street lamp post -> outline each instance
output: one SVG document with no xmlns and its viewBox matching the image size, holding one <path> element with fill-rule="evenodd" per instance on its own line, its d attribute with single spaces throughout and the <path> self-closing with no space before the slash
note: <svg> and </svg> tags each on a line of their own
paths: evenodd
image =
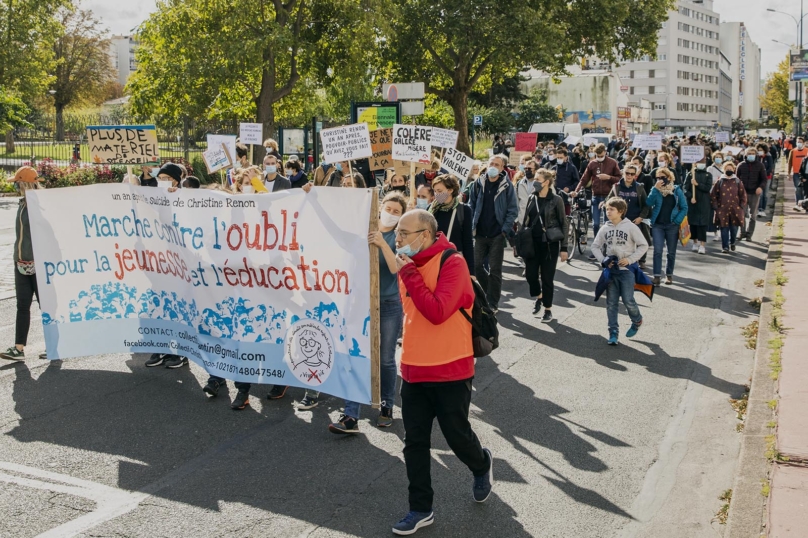
<svg viewBox="0 0 808 538">
<path fill-rule="evenodd" d="M 803 28 L 805 15 L 804 12 L 804 0 L 800 0 L 801 5 L 800 18 L 798 21 L 792 14 L 770 8 L 766 11 L 787 15 L 793 19 L 797 28 L 798 34 L 797 42 L 800 52 L 803 47 Z M 798 108 L 797 121 L 797 136 L 802 135 L 802 110 L 803 98 L 802 94 L 803 88 L 802 83 L 800 80 L 797 84 L 797 104 Z"/>
</svg>

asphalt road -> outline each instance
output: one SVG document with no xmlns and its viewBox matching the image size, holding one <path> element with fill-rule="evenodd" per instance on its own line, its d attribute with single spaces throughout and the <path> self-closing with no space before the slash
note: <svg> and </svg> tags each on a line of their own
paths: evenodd
<svg viewBox="0 0 808 538">
<path fill-rule="evenodd" d="M 500 316 L 501 346 L 491 357 L 478 360 L 471 422 L 484 445 L 491 448 L 495 461 L 495 494 L 484 506 L 471 499 L 471 473 L 452 455 L 436 426 L 433 437 L 433 483 L 435 490 L 435 524 L 417 536 L 486 537 L 554 536 L 565 537 L 712 537 L 723 530 L 713 518 L 722 503 L 717 497 L 731 486 L 739 448 L 735 414 L 727 400 L 742 395 L 751 372 L 753 352 L 745 348 L 741 328 L 756 318 L 748 300 L 761 294 L 753 281 L 762 278 L 769 227 L 760 225 L 755 243 L 743 243 L 734 255 L 717 254 L 713 242 L 708 256 L 679 250 L 674 286 L 661 286 L 653 302 L 639 297 L 645 322 L 637 337 L 614 348 L 606 346 L 605 299 L 592 302 L 598 268 L 581 259 L 559 269 L 555 322 L 544 326 L 533 315 L 521 271 L 508 255 Z M 331 397 L 311 411 L 297 412 L 292 405 L 304 392 L 293 388 L 282 401 L 267 401 L 267 387 L 254 387 L 251 408 L 233 413 L 228 404 L 235 391 L 208 402 L 201 389 L 207 375 L 197 366 L 179 370 L 145 369 L 143 355 L 106 355 L 49 363 L 33 357 L 44 348 L 41 324 L 34 322 L 25 364 L 0 364 L 0 536 L 282 536 L 389 536 L 391 525 L 407 512 L 407 484 L 402 455 L 403 428 L 399 419 L 389 430 L 378 430 L 370 423 L 376 414 L 366 409 L 360 436 L 332 436 L 325 426 L 338 417 L 341 401 Z M 0 346 L 13 344 L 15 301 L 0 301 Z M 14 212 L 0 206 L 0 230 L 7 229 Z M 622 333 L 629 321 L 621 308 Z M 10 273 L 10 262 L 0 272 Z"/>
</svg>

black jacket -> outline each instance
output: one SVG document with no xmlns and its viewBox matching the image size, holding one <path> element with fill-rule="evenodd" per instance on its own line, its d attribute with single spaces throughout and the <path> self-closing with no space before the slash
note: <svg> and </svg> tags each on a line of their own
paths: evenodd
<svg viewBox="0 0 808 538">
<path fill-rule="evenodd" d="M 764 188 L 767 180 L 767 176 L 764 164 L 757 158 L 751 163 L 745 160 L 738 165 L 736 171 L 737 176 L 743 184 L 747 194 L 754 194 L 757 188 Z"/>
<path fill-rule="evenodd" d="M 710 213 L 711 203 L 710 194 L 712 186 L 712 174 L 706 170 L 699 170 L 694 168 L 688 175 L 685 180 L 684 189 L 688 203 L 688 221 L 690 225 L 703 226 L 708 226 L 710 223 Z M 698 184 L 695 188 L 695 192 L 696 204 L 692 203 L 694 188 L 691 181 L 694 174 Z"/>
<path fill-rule="evenodd" d="M 568 221 L 565 215 L 565 211 L 563 199 L 551 191 L 547 195 L 547 202 L 544 213 L 541 217 L 541 221 L 544 225 L 544 229 L 555 228 L 561 228 L 565 237 L 561 240 L 561 250 L 567 249 Z M 542 229 L 539 221 L 537 208 L 538 206 L 536 194 L 532 193 L 528 200 L 523 225 L 531 227 L 537 232 Z M 534 232 L 534 239 L 541 236 Z"/>
<path fill-rule="evenodd" d="M 457 251 L 461 253 L 466 261 L 470 275 L 474 277 L 474 250 L 472 224 L 473 220 L 473 215 L 470 206 L 460 203 L 457 207 L 452 228 L 451 237 L 448 233 L 451 222 L 452 211 L 436 211 L 433 213 L 438 225 L 438 230 L 444 234 L 450 242 L 454 244 Z"/>
<path fill-rule="evenodd" d="M 573 163 L 566 162 L 562 165 L 556 165 L 550 168 L 556 172 L 555 186 L 557 190 L 562 190 L 568 187 L 570 191 L 574 190 L 580 180 L 578 172 Z"/>
</svg>

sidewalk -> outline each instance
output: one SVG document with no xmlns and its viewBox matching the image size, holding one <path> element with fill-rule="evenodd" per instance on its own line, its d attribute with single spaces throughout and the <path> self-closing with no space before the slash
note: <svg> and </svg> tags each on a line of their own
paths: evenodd
<svg viewBox="0 0 808 538">
<path fill-rule="evenodd" d="M 792 181 L 785 181 L 785 220 L 782 258 L 788 282 L 783 286 L 784 306 L 783 325 L 787 328 L 782 351 L 782 371 L 779 377 L 778 424 L 776 435 L 776 448 L 781 457 L 788 461 L 775 463 L 772 474 L 768 516 L 768 535 L 773 538 L 808 536 L 808 352 L 808 295 L 808 286 L 804 285 L 808 277 L 808 214 L 793 211 L 795 190 Z"/>
</svg>

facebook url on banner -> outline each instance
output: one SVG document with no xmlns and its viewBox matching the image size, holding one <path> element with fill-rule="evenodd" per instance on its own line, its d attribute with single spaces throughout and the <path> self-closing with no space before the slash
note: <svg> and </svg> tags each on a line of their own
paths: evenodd
<svg viewBox="0 0 808 538">
<path fill-rule="evenodd" d="M 189 345 L 181 344 L 175 341 L 165 342 L 145 341 L 141 340 L 133 342 L 124 339 L 124 346 L 131 348 L 165 348 L 170 349 L 178 354 L 190 354 L 199 359 L 203 359 L 200 351 L 224 358 L 231 358 L 242 361 L 266 361 L 266 356 L 261 353 L 239 353 L 235 350 L 226 348 L 218 344 L 214 345 L 210 345 L 205 343 L 197 343 L 196 347 Z"/>
</svg>

